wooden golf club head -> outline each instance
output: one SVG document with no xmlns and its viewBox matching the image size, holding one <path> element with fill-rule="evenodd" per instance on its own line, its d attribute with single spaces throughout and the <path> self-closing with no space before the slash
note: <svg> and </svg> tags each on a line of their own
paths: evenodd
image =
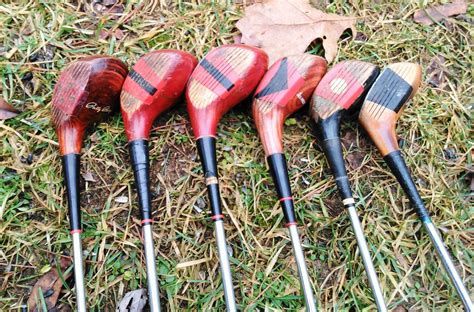
<svg viewBox="0 0 474 312">
<path fill-rule="evenodd" d="M 292 56 L 281 58 L 274 63 L 267 72 L 256 89 L 252 108 L 256 126 L 261 138 L 266 156 L 283 152 L 282 141 L 282 132 L 284 121 L 287 117 L 305 105 L 311 94 L 325 73 L 327 66 L 327 62 L 322 57 L 306 54 Z"/>
<path fill-rule="evenodd" d="M 339 137 L 339 131 L 342 114 L 358 101 L 364 95 L 375 80 L 379 72 L 378 67 L 370 63 L 359 61 L 342 61 L 341 62 L 333 66 L 321 80 L 316 89 L 313 95 L 311 103 L 310 112 L 315 121 L 319 139 L 323 140 L 334 137 Z"/>
<path fill-rule="evenodd" d="M 255 88 L 267 69 L 268 61 L 268 57 L 263 50 L 253 47 L 240 44 L 229 44 L 212 49 L 198 65 L 191 76 L 186 90 L 187 106 L 194 134 L 197 139 L 207 136 L 215 137 L 217 125 L 221 117 L 231 108 L 249 96 Z"/>
<path fill-rule="evenodd" d="M 121 88 L 127 74 L 127 68 L 125 64 L 117 58 L 106 56 L 92 56 L 83 58 L 70 64 L 61 74 L 57 83 L 54 89 L 52 101 L 52 120 L 56 128 L 59 141 L 60 151 L 61 155 L 72 154 L 70 153 L 79 154 L 82 144 L 82 138 L 85 130 L 89 125 L 102 119 L 118 109 Z"/>
<path fill-rule="evenodd" d="M 383 156 L 399 149 L 395 131 L 396 123 L 402 112 L 405 104 L 418 90 L 421 80 L 421 68 L 418 64 L 410 63 L 396 63 L 390 65 L 383 70 L 369 91 L 362 106 L 359 116 L 359 121 L 371 138 Z"/>
<path fill-rule="evenodd" d="M 148 139 L 150 130 L 153 122 L 157 116 L 175 103 L 184 91 L 187 82 L 191 74 L 197 63 L 197 59 L 190 54 L 182 51 L 174 50 L 161 50 L 148 53 L 139 58 L 128 75 L 123 85 L 121 96 L 121 110 L 127 137 L 129 141 L 140 139 Z"/>
</svg>

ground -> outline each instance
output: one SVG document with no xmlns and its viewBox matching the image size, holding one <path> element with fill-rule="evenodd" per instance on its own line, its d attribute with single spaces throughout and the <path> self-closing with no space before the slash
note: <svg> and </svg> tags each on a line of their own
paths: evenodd
<svg viewBox="0 0 474 312">
<path fill-rule="evenodd" d="M 131 65 L 144 53 L 155 49 L 174 48 L 188 51 L 200 58 L 212 47 L 231 42 L 236 34 L 235 23 L 243 13 L 241 5 L 209 4 L 199 1 L 170 4 L 163 0 L 151 0 L 138 7 L 138 1 L 124 1 L 123 14 L 120 4 L 112 9 L 116 14 L 95 13 L 88 1 L 7 1 L 0 3 L 0 95 L 23 113 L 0 124 L 0 311 L 16 311 L 26 302 L 34 281 L 71 252 L 66 205 L 57 140 L 50 118 L 52 91 L 59 74 L 66 64 L 84 55 L 111 53 Z M 423 68 L 423 84 L 397 124 L 403 152 L 423 198 L 446 242 L 469 289 L 473 290 L 474 250 L 472 191 L 472 72 L 472 5 L 463 17 L 430 26 L 417 25 L 412 18 L 414 12 L 427 2 L 404 1 L 400 2 L 313 1 L 323 11 L 359 17 L 356 36 L 342 40 L 336 62 L 348 59 L 369 61 L 381 66 L 400 61 L 419 62 Z M 219 127 L 218 156 L 227 232 L 238 303 L 248 311 L 303 311 L 304 306 L 289 240 L 247 102 L 224 117 Z M 157 119 L 150 139 L 155 242 L 159 261 L 162 301 L 169 311 L 224 310 L 224 301 L 212 225 L 209 218 L 203 180 L 185 107 L 182 102 Z M 443 269 L 430 241 L 400 188 L 371 142 L 351 120 L 343 126 L 344 150 L 359 212 L 383 290 L 390 309 L 398 311 L 462 311 L 460 300 Z M 90 173 L 95 181 L 82 181 L 82 198 L 88 303 L 93 311 L 112 311 L 127 291 L 146 287 L 138 210 L 121 116 L 117 115 L 107 123 L 100 124 L 84 141 L 81 174 Z M 325 159 L 314 138 L 310 119 L 304 109 L 293 117 L 284 129 L 284 142 L 300 226 L 309 268 L 321 309 L 329 311 L 374 311 L 375 307 L 347 214 L 340 202 Z M 429 83 L 434 59 L 444 59 L 445 81 Z M 59 302 L 74 307 L 75 294 L 70 285 L 64 288 Z"/>
</svg>

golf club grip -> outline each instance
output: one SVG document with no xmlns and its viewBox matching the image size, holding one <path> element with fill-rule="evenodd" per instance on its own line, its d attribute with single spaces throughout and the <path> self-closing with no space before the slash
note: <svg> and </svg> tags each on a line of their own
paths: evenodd
<svg viewBox="0 0 474 312">
<path fill-rule="evenodd" d="M 206 186 L 207 187 L 212 216 L 211 217 L 213 221 L 223 220 L 222 210 L 221 206 L 220 193 L 218 181 L 217 167 L 216 154 L 216 140 L 214 137 L 206 136 L 207 137 L 202 137 L 197 140 L 197 146 L 204 174 Z"/>
<path fill-rule="evenodd" d="M 138 194 L 138 198 L 141 217 L 141 224 L 143 225 L 152 223 L 151 207 L 150 188 L 149 159 L 148 141 L 143 139 L 139 139 L 129 142 L 129 150 L 135 181 L 136 187 Z"/>
<path fill-rule="evenodd" d="M 423 221 L 429 221 L 430 217 L 428 212 L 420 195 L 413 181 L 402 155 L 399 149 L 390 153 L 383 157 L 385 161 L 398 181 L 402 187 L 413 206 L 419 218 Z"/>
<path fill-rule="evenodd" d="M 328 139 L 322 140 L 322 146 L 332 172 L 341 197 L 345 206 L 353 206 L 354 204 L 352 193 L 349 180 L 347 176 L 347 173 L 343 156 L 341 141 L 339 137 Z"/>
<path fill-rule="evenodd" d="M 277 192 L 281 207 L 282 207 L 287 226 L 297 223 L 295 215 L 294 206 L 289 180 L 287 164 L 286 159 L 283 153 L 276 153 L 267 157 L 268 165 L 269 163 L 270 170 Z"/>
<path fill-rule="evenodd" d="M 71 153 L 62 156 L 63 167 L 64 171 L 64 184 L 65 184 L 67 193 L 68 209 L 71 233 L 77 232 L 81 232 L 81 223 L 80 200 L 79 180 L 80 174 L 80 155 Z"/>
</svg>

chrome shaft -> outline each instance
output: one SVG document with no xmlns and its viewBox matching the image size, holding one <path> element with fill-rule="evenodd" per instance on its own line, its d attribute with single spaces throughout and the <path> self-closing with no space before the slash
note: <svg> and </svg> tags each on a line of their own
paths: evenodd
<svg viewBox="0 0 474 312">
<path fill-rule="evenodd" d="M 462 280 L 453 263 L 450 255 L 447 249 L 444 244 L 442 239 L 438 231 L 432 222 L 430 220 L 426 221 L 422 221 L 440 257 L 442 262 L 460 297 L 463 303 L 464 307 L 466 311 L 470 312 L 474 311 L 474 306 L 468 291 L 464 285 Z"/>
<path fill-rule="evenodd" d="M 350 220 L 354 231 L 358 246 L 365 268 L 370 286 L 373 292 L 374 297 L 377 307 L 378 311 L 382 312 L 386 312 L 387 310 L 383 295 L 378 279 L 369 251 L 368 247 L 362 228 L 359 218 L 357 214 L 355 206 L 350 206 L 346 209 L 348 209 Z"/>
<path fill-rule="evenodd" d="M 152 232 L 152 228 L 151 224 L 146 224 L 142 226 L 142 230 L 144 242 L 144 247 L 146 263 L 146 270 L 147 278 L 148 292 L 150 311 L 155 312 L 161 312 L 159 289 L 157 276 L 156 269 L 156 264 L 154 252 L 154 248 Z"/>
<path fill-rule="evenodd" d="M 233 287 L 232 278 L 229 259 L 226 240 L 225 235 L 223 222 L 222 220 L 218 220 L 214 222 L 215 224 L 215 232 L 218 250 L 222 279 L 226 304 L 227 312 L 233 312 L 237 311 L 236 307 L 234 290 Z"/>
<path fill-rule="evenodd" d="M 291 239 L 299 276 L 305 299 L 306 305 L 306 311 L 313 312 L 317 311 L 315 298 L 314 297 L 312 287 L 306 265 L 303 251 L 298 232 L 297 227 L 294 223 L 288 226 Z"/>
<path fill-rule="evenodd" d="M 75 285 L 76 294 L 77 310 L 79 312 L 86 312 L 86 301 L 84 280 L 83 265 L 83 256 L 80 232 L 75 232 L 72 234 L 73 250 L 73 258 Z"/>
</svg>

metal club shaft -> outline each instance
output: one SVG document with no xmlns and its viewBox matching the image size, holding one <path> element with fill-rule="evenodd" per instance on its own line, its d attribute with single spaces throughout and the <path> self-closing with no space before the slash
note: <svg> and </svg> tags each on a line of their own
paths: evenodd
<svg viewBox="0 0 474 312">
<path fill-rule="evenodd" d="M 368 247 L 362 228 L 359 218 L 357 214 L 355 206 L 351 206 L 347 208 L 348 210 L 350 219 L 356 238 L 359 250 L 361 255 L 371 288 L 373 292 L 374 298 L 379 312 L 386 312 L 387 310 L 384 299 L 383 294 L 378 279 L 369 251 Z"/>
<path fill-rule="evenodd" d="M 75 285 L 76 292 L 77 310 L 79 312 L 86 312 L 86 301 L 84 280 L 83 271 L 83 261 L 82 256 L 83 256 L 80 232 L 76 232 L 72 234 L 73 250 L 74 271 Z"/>
<path fill-rule="evenodd" d="M 142 228 L 143 237 L 144 241 L 144 246 L 146 265 L 147 280 L 149 301 L 150 311 L 155 312 L 160 312 L 161 310 L 158 281 L 156 270 L 156 264 L 154 252 L 154 248 L 152 232 L 152 228 L 151 224 L 145 224 Z"/>
<path fill-rule="evenodd" d="M 227 246 L 224 229 L 223 220 L 218 220 L 214 222 L 215 224 L 215 232 L 218 250 L 222 279 L 224 291 L 225 300 L 226 304 L 226 308 L 228 312 L 233 312 L 237 311 L 236 307 L 235 298 L 232 280 L 230 265 L 228 254 Z"/>
<path fill-rule="evenodd" d="M 316 301 L 314 297 L 312 287 L 306 265 L 303 251 L 298 232 L 297 227 L 294 223 L 288 226 L 293 248 L 294 254 L 295 259 L 297 264 L 298 272 L 305 299 L 306 307 L 306 311 L 313 312 L 317 311 L 316 305 Z"/>
<path fill-rule="evenodd" d="M 422 221 L 435 247 L 448 274 L 454 285 L 456 290 L 460 297 L 463 303 L 464 307 L 466 311 L 470 312 L 474 311 L 474 307 L 473 303 L 470 298 L 468 290 L 466 289 L 460 276 L 456 269 L 448 251 L 444 244 L 442 239 L 438 231 L 434 225 L 431 221 Z"/>
</svg>

